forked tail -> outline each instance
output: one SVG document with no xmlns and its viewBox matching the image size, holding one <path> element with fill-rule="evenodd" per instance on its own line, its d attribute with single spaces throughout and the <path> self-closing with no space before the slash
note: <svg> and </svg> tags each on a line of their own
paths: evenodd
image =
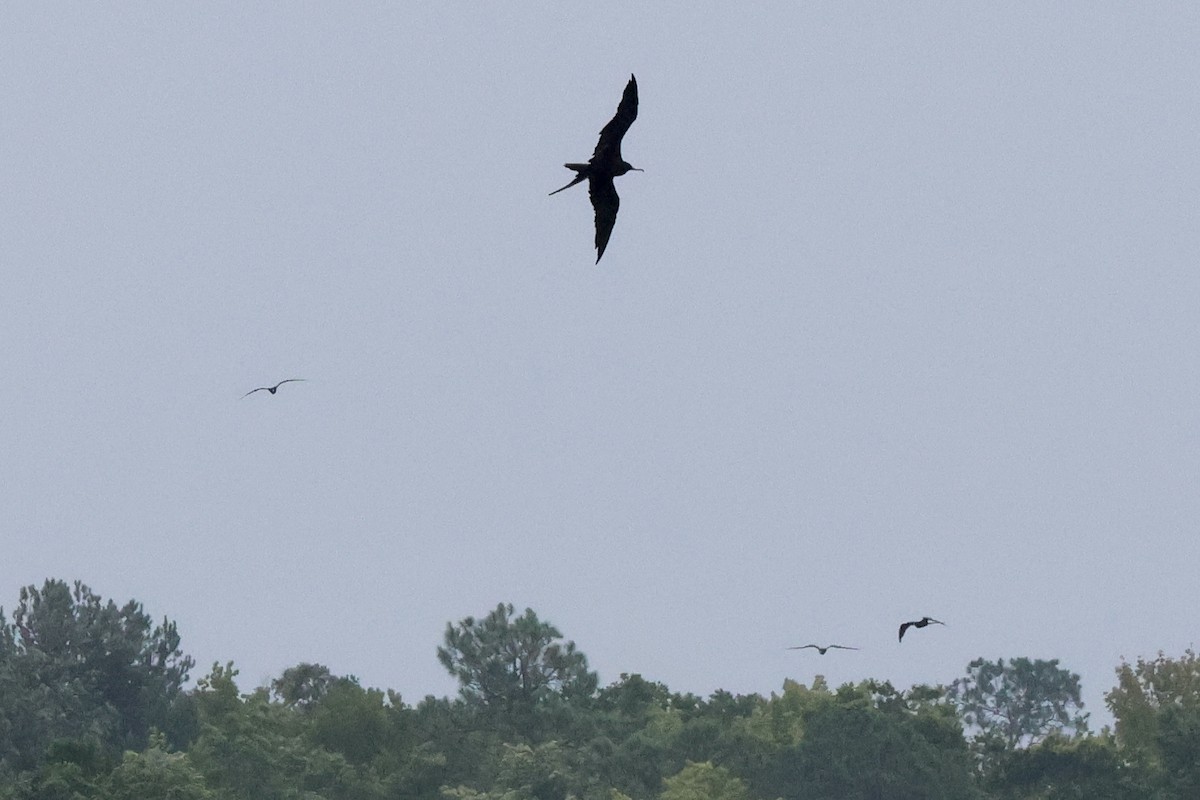
<svg viewBox="0 0 1200 800">
<path fill-rule="evenodd" d="M 589 164 L 567 163 L 565 167 L 576 171 L 577 175 L 571 182 L 557 190 L 550 193 L 551 196 L 575 185 L 586 179 L 587 175 L 585 171 L 589 168 Z"/>
</svg>

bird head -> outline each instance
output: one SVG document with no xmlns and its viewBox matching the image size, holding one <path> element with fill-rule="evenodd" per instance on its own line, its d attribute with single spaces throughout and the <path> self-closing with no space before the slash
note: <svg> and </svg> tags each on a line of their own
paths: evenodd
<svg viewBox="0 0 1200 800">
<path fill-rule="evenodd" d="M 641 169 L 634 167 L 630 164 L 622 160 L 619 166 L 620 171 L 615 174 L 621 175 L 625 174 L 630 171 L 645 171 Z"/>
</svg>

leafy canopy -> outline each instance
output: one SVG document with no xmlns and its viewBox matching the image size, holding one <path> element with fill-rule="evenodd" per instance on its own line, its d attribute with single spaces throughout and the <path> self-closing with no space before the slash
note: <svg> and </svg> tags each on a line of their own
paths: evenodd
<svg viewBox="0 0 1200 800">
<path fill-rule="evenodd" d="M 597 676 L 588 670 L 586 656 L 576 650 L 574 641 L 562 642 L 559 630 L 549 623 L 541 621 L 533 611 L 527 608 L 522 616 L 514 617 L 513 604 L 500 604 L 483 619 L 466 617 L 457 624 L 447 624 L 443 646 L 437 649 L 438 659 L 459 682 L 461 697 L 470 704 L 517 717 L 524 715 L 555 696 L 566 699 L 590 698 L 595 692 L 598 682 Z"/>
</svg>

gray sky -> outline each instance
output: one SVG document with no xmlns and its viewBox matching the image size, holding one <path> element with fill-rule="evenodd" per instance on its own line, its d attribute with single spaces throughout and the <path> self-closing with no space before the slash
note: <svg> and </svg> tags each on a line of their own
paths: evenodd
<svg viewBox="0 0 1200 800">
<path fill-rule="evenodd" d="M 247 689 L 305 660 L 417 698 L 455 691 L 434 654 L 446 623 L 510 601 L 552 621 L 586 653 L 605 683 L 634 671 L 681 691 L 772 692 L 785 678 L 948 683 L 976 656 L 1056 658 L 1083 675 L 1088 707 L 1097 717 L 1121 656 L 1177 654 L 1196 641 L 1200 435 L 1200 165 L 1200 6 L 1072 4 L 772 5 L 695 10 L 695 3 L 605 4 L 604 11 L 557 4 L 5 5 L 0 22 L 0 603 L 12 609 L 20 586 L 58 576 L 177 619 L 198 673 L 231 658 Z M 572 176 L 561 163 L 588 158 L 632 71 L 642 102 L 622 152 L 644 171 L 617 180 L 623 207 L 603 262 L 595 267 L 591 210 L 584 187 L 547 197 Z M 860 645 L 860 653 L 798 654 L 782 648 L 815 640 Z M 950 623 L 895 640 L 897 623 L 926 613 Z M 288 376 L 309 380 L 241 400 L 244 391 Z"/>
</svg>

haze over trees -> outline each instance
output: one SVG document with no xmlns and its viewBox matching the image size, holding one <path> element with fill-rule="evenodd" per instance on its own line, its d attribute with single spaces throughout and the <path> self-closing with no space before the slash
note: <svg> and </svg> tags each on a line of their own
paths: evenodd
<svg viewBox="0 0 1200 800">
<path fill-rule="evenodd" d="M 769 696 L 714 693 L 705 699 L 629 673 L 603 686 L 580 650 L 534 611 L 501 604 L 482 617 L 450 622 L 435 655 L 460 684 L 458 697 L 427 697 L 411 705 L 396 691 L 368 688 L 319 664 L 298 663 L 263 688 L 240 687 L 234 664 L 214 664 L 187 689 L 194 662 L 182 650 L 180 633 L 170 620 L 153 621 L 138 602 L 105 601 L 80 582 L 49 581 L 22 589 L 10 615 L 0 609 L 0 800 L 126 800 L 398 799 L 433 800 L 833 800 L 1133 798 L 1200 798 L 1200 660 L 1194 652 L 1120 664 L 1106 701 L 1115 718 L 1115 731 L 1091 732 L 1080 702 L 1079 677 L 1052 660 L 976 659 L 952 685 L 899 688 L 874 680 L 832 688 L 819 678 L 809 687 L 790 680 Z"/>
</svg>

